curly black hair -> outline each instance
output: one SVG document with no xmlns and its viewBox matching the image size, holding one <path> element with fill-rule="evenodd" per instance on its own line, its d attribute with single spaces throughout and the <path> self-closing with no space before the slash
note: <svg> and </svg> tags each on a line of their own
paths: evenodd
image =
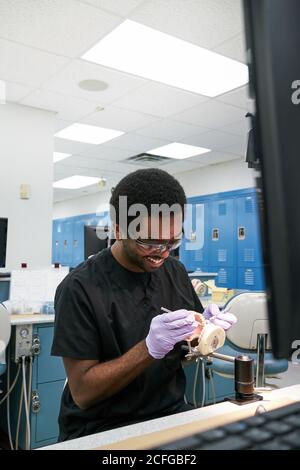
<svg viewBox="0 0 300 470">
<path fill-rule="evenodd" d="M 186 195 L 180 183 L 170 174 L 160 169 L 152 168 L 147 169 L 141 169 L 133 172 L 127 175 L 117 184 L 112 193 L 110 200 L 110 207 L 114 207 L 116 215 L 116 223 L 119 223 L 119 196 L 127 196 L 127 208 L 134 204 L 143 204 L 150 213 L 152 204 L 166 204 L 170 207 L 174 204 L 178 204 L 181 208 L 183 213 L 186 202 Z M 128 222 L 131 220 L 128 217 Z"/>
</svg>

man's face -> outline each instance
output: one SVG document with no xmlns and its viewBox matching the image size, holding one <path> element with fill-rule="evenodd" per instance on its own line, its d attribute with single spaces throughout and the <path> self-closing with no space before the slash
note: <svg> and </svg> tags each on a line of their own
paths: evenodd
<svg viewBox="0 0 300 470">
<path fill-rule="evenodd" d="M 139 236 L 136 241 L 131 239 L 122 240 L 123 253 L 131 264 L 140 270 L 146 272 L 151 272 L 160 268 L 168 257 L 170 253 L 171 248 L 161 249 L 159 246 L 155 247 L 156 244 L 166 244 L 178 241 L 182 233 L 182 221 L 180 215 L 173 215 L 169 218 L 159 217 L 155 218 L 151 217 L 143 220 L 139 232 Z"/>
</svg>

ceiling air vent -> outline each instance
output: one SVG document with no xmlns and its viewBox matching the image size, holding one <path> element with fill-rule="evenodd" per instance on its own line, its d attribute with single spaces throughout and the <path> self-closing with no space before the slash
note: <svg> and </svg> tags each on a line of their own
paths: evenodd
<svg viewBox="0 0 300 470">
<path fill-rule="evenodd" d="M 130 157 L 125 160 L 127 163 L 144 165 L 145 166 L 149 166 L 153 167 L 153 165 L 157 166 L 165 163 L 173 159 L 171 159 L 171 158 L 148 154 L 146 153 L 141 153 L 141 154 Z"/>
</svg>

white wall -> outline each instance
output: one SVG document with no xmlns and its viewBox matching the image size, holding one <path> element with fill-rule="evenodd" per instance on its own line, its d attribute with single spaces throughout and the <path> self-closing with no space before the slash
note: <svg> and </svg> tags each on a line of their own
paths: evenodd
<svg viewBox="0 0 300 470">
<path fill-rule="evenodd" d="M 187 197 L 210 194 L 240 189 L 253 187 L 255 186 L 254 173 L 253 169 L 248 169 L 247 165 L 244 161 L 238 160 L 234 160 L 225 163 L 213 165 L 186 172 L 176 174 L 175 176 L 182 185 L 186 193 Z"/>
<path fill-rule="evenodd" d="M 49 112 L 28 107 L 10 104 L 1 104 L 0 110 L 0 217 L 8 217 L 8 238 L 6 262 L 6 269 L 9 270 L 20 267 L 20 263 L 26 262 L 29 268 L 49 265 L 51 261 L 52 215 L 53 196 L 52 191 L 53 169 L 53 150 L 54 114 Z M 29 184 L 31 188 L 31 195 L 29 200 L 21 200 L 19 196 L 20 184 Z"/>
<path fill-rule="evenodd" d="M 240 189 L 254 187 L 255 185 L 253 170 L 248 169 L 247 165 L 244 161 L 238 160 L 234 160 L 229 162 L 209 166 L 186 172 L 178 173 L 174 175 L 182 185 L 188 197 Z M 53 213 L 53 219 L 61 218 L 84 214 L 100 212 L 108 209 L 108 204 L 110 197 L 110 192 L 98 192 L 98 193 L 54 204 Z"/>
<path fill-rule="evenodd" d="M 85 214 L 93 213 L 97 213 L 107 211 L 109 207 L 109 200 L 111 195 L 110 191 L 103 192 L 103 191 L 99 192 L 85 196 L 64 201 L 55 203 L 53 207 L 53 219 L 63 218 L 68 217 Z"/>
</svg>

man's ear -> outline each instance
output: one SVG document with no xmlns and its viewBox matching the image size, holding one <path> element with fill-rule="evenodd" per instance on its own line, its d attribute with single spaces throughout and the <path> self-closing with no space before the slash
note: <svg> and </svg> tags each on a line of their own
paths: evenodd
<svg viewBox="0 0 300 470">
<path fill-rule="evenodd" d="M 121 237 L 120 225 L 118 224 L 114 224 L 113 227 L 114 235 L 116 240 L 121 240 L 122 236 Z"/>
</svg>

